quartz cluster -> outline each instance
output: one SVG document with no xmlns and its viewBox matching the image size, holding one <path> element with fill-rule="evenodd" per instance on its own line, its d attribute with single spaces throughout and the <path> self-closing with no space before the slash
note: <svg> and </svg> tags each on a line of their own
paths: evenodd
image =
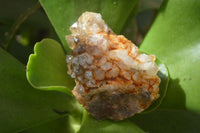
<svg viewBox="0 0 200 133">
<path fill-rule="evenodd" d="M 76 80 L 76 85 L 72 91 L 77 100 L 81 103 L 88 112 L 96 118 L 100 120 L 105 119 L 122 120 L 142 111 L 150 106 L 159 96 L 159 88 L 160 80 L 157 75 L 158 69 L 156 64 L 154 55 L 148 55 L 138 52 L 138 48 L 130 41 L 121 35 L 117 35 L 107 26 L 99 13 L 85 12 L 79 18 L 70 28 L 71 33 L 73 34 L 65 36 L 69 46 L 72 50 L 67 56 L 66 60 L 68 64 L 68 73 Z"/>
</svg>

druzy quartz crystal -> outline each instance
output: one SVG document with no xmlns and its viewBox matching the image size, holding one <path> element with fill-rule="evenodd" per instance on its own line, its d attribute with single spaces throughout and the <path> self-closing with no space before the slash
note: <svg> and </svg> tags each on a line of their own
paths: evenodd
<svg viewBox="0 0 200 133">
<path fill-rule="evenodd" d="M 105 119 L 122 120 L 142 111 L 149 107 L 159 96 L 159 86 L 160 80 L 157 75 L 158 69 L 156 64 L 154 55 L 148 55 L 138 52 L 138 48 L 130 41 L 122 35 L 117 35 L 107 26 L 99 13 L 85 12 L 78 19 L 70 28 L 71 33 L 73 34 L 65 36 L 69 46 L 72 50 L 67 56 L 66 60 L 68 64 L 68 74 L 70 74 L 72 78 L 75 78 L 76 84 L 72 92 L 77 99 L 91 115 L 100 120 Z"/>
</svg>

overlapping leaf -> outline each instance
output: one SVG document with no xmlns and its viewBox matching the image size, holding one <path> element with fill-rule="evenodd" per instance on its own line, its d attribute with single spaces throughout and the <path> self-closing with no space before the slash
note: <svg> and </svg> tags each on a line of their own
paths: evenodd
<svg viewBox="0 0 200 133">
<path fill-rule="evenodd" d="M 73 79 L 67 74 L 67 65 L 65 61 L 65 57 L 64 51 L 59 43 L 51 39 L 45 39 L 36 44 L 34 50 L 35 54 L 30 55 L 28 64 L 27 65 L 27 78 L 29 82 L 33 87 L 44 90 L 56 90 L 71 94 L 71 90 L 72 90 L 75 84 Z"/>
<path fill-rule="evenodd" d="M 52 91 L 46 92 L 48 91 L 42 91 L 32 88 L 27 81 L 25 73 L 25 67 L 10 55 L 0 48 L 0 74 L 1 72 L 0 79 L 0 118 L 0 133 L 7 133 L 21 131 L 28 128 L 50 121 L 69 114 L 78 114 L 77 110 L 76 105 L 73 98 L 63 93 Z"/>
<path fill-rule="evenodd" d="M 169 111 L 156 111 L 140 115 L 139 114 L 131 118 L 131 120 L 146 132 L 153 133 L 172 133 L 170 132 L 177 133 L 198 133 L 200 130 L 199 124 L 200 116 L 199 114 L 197 114 L 185 111 L 171 111 L 167 110 Z"/>
<path fill-rule="evenodd" d="M 128 133 L 132 133 L 134 132 L 139 133 L 143 133 L 145 132 L 134 124 L 127 120 L 116 122 L 110 120 L 106 120 L 100 121 L 97 120 L 91 116 L 86 113 L 88 112 L 85 112 L 83 118 L 82 125 L 78 133 L 109 133 L 123 133 L 121 132 Z"/>
<path fill-rule="evenodd" d="M 24 131 L 20 132 L 21 133 L 73 133 L 75 132 L 70 125 L 71 125 L 70 120 L 68 116 L 64 117 L 54 120 L 51 121 L 40 125 L 35 127 L 33 127 Z"/>
<path fill-rule="evenodd" d="M 57 33 L 64 46 L 64 47 L 67 52 L 70 51 L 70 50 L 66 42 L 65 37 L 68 34 L 70 34 L 69 28 L 78 18 L 83 12 L 87 11 L 91 11 L 101 13 L 103 18 L 108 25 L 117 33 L 119 33 L 123 27 L 127 19 L 138 0 L 55 0 L 57 1 L 49 0 L 40 0 L 41 4 L 49 18 Z"/>
<path fill-rule="evenodd" d="M 189 1 L 179 0 L 166 0 L 163 4 L 157 17 L 154 23 L 142 44 L 141 49 L 150 53 L 153 53 L 159 57 L 163 61 L 168 65 L 169 71 L 171 79 L 169 83 L 169 87 L 165 98 L 160 108 L 171 109 L 185 109 L 197 112 L 200 112 L 200 99 L 199 101 L 200 93 L 199 81 L 200 77 L 199 75 L 200 71 L 200 37 L 200 18 L 197 12 L 200 12 L 200 1 L 196 0 Z"/>
<path fill-rule="evenodd" d="M 199 98 L 200 90 L 198 85 L 200 69 L 199 70 L 200 62 L 200 44 L 200 18 L 198 14 L 200 7 L 200 2 L 197 0 L 188 1 L 182 0 L 166 0 L 163 4 L 156 20 L 147 36 L 142 44 L 141 49 L 157 56 L 168 65 L 170 75 L 172 78 L 170 82 L 166 97 L 160 107 L 160 109 L 185 109 L 196 112 L 200 112 L 200 102 Z M 28 83 L 25 77 L 25 68 L 18 62 L 1 49 L 0 50 L 0 101 L 0 125 L 5 125 L 0 127 L 0 132 L 7 133 L 20 131 L 58 118 L 72 112 L 75 107 L 72 97 L 63 93 L 48 91 L 42 91 L 32 88 Z M 102 13 L 103 17 L 108 24 L 115 32 L 119 33 L 136 2 L 125 0 L 117 1 L 107 0 L 103 1 L 93 0 L 85 1 L 59 0 L 55 1 L 41 0 L 40 1 L 64 45 L 65 49 L 69 52 L 64 36 L 69 33 L 69 27 L 78 17 L 83 11 L 93 11 Z M 70 78 L 66 78 L 66 73 L 64 54 L 61 47 L 55 41 L 47 40 L 36 46 L 36 52 L 31 62 L 38 62 L 30 67 L 32 72 L 29 81 L 37 88 L 39 86 L 46 86 L 43 88 L 52 88 L 49 90 L 66 90 L 73 87 L 69 83 Z M 186 112 L 170 112 L 166 111 L 162 112 L 156 111 L 146 114 L 139 114 L 131 119 L 147 132 L 198 132 L 198 128 L 199 115 Z M 100 122 L 85 114 L 83 118 L 83 124 L 79 133 L 90 132 L 131 132 L 135 131 L 140 132 L 144 132 L 133 124 L 128 121 L 115 122 L 109 121 L 104 121 Z M 48 122 L 46 126 L 41 126 L 37 129 L 31 131 L 42 131 L 44 127 L 49 127 Z M 36 73 L 42 73 L 41 77 L 37 77 Z M 49 72 L 55 73 L 55 79 Z M 55 123 L 62 121 L 62 118 Z M 35 71 L 32 71 L 35 67 Z M 161 124 L 163 126 L 157 126 Z M 49 53 L 54 53 L 53 55 Z M 58 89 L 60 87 L 63 89 Z"/>
</svg>

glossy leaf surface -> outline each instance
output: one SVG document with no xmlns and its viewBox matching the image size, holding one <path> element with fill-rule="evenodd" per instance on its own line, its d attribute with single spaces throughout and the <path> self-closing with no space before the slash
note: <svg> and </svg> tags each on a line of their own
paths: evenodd
<svg viewBox="0 0 200 133">
<path fill-rule="evenodd" d="M 45 39 L 40 42 L 36 43 L 34 50 L 35 54 L 30 55 L 28 64 L 27 65 L 27 78 L 30 84 L 34 87 L 38 89 L 47 90 L 56 90 L 64 92 L 71 94 L 71 90 L 72 90 L 75 84 L 73 79 L 67 74 L 67 65 L 65 61 L 66 55 L 65 57 L 64 51 L 59 43 L 51 39 Z"/>
<path fill-rule="evenodd" d="M 72 127 L 70 127 L 70 121 L 67 115 L 66 117 L 64 117 L 54 120 L 51 121 L 40 125 L 29 129 L 21 132 L 19 133 L 74 133 L 74 129 L 73 131 Z"/>
<path fill-rule="evenodd" d="M 0 48 L 0 93 L 0 126 L 1 124 L 0 131 L 2 133 L 8 133 L 20 131 L 49 121 L 54 120 L 60 117 L 64 116 L 69 113 L 76 113 L 74 111 L 76 107 L 73 101 L 73 98 L 63 93 L 57 92 L 52 92 L 42 91 L 32 88 L 27 81 L 25 73 L 25 67 L 10 55 Z"/>
<path fill-rule="evenodd" d="M 200 16 L 196 13 L 200 11 L 200 1 L 196 0 L 189 1 L 181 0 L 167 0 L 169 1 L 164 1 L 159 13 L 154 23 L 142 44 L 141 49 L 150 53 L 153 53 L 159 58 L 166 63 L 169 70 L 170 75 L 171 79 L 169 83 L 169 87 L 165 98 L 160 108 L 171 109 L 185 109 L 197 112 L 200 112 L 200 99 L 199 101 L 200 93 L 199 81 L 200 77 L 199 75 L 200 71 L 200 36 Z"/>
<path fill-rule="evenodd" d="M 141 115 L 139 114 L 131 118 L 131 120 L 146 132 L 153 133 L 194 133 L 198 133 L 200 130 L 199 122 L 200 118 L 200 115 L 193 113 L 185 111 L 156 111 Z"/>
<path fill-rule="evenodd" d="M 99 121 L 92 117 L 93 116 L 88 115 L 86 111 L 85 112 L 83 118 L 82 125 L 78 133 L 109 133 L 123 133 L 121 132 L 128 133 L 134 133 L 132 132 L 140 133 L 144 133 L 144 131 L 131 122 L 127 120 L 121 121 L 116 122 L 108 120 Z"/>
<path fill-rule="evenodd" d="M 112 0 L 86 0 L 88 1 L 82 0 L 40 0 L 40 2 L 45 11 L 48 16 L 58 35 L 66 51 L 69 52 L 70 50 L 65 39 L 66 35 L 70 34 L 69 28 L 78 18 L 83 12 L 87 11 L 91 11 L 101 13 L 102 16 L 106 23 L 112 28 L 114 32 L 119 33 L 123 27 L 127 19 L 135 5 L 138 0 L 116 0 L 118 1 Z"/>
<path fill-rule="evenodd" d="M 187 109 L 196 112 L 200 112 L 200 91 L 198 83 L 200 78 L 199 74 L 200 58 L 200 37 L 200 18 L 198 14 L 200 7 L 200 2 L 196 0 L 187 1 L 183 0 L 170 0 L 164 1 L 157 18 L 150 31 L 142 44 L 141 49 L 155 55 L 163 61 L 168 67 L 171 78 L 168 90 L 163 103 L 162 101 L 166 90 L 161 88 L 161 100 L 158 99 L 146 112 L 154 110 L 162 102 L 159 109 Z M 25 77 L 25 67 L 0 48 L 0 114 L 0 132 L 5 133 L 16 132 L 31 128 L 25 132 L 73 132 L 69 126 L 68 119 L 65 119 L 68 113 L 74 113 L 75 104 L 72 97 L 63 93 L 52 91 L 43 91 L 32 88 L 27 81 Z M 64 45 L 65 49 L 69 52 L 64 36 L 69 33 L 69 27 L 80 15 L 84 11 L 90 11 L 101 12 L 106 22 L 117 34 L 123 26 L 126 19 L 134 6 L 135 1 L 121 0 L 122 1 L 104 0 L 100 1 L 96 0 L 83 1 L 73 0 L 58 0 L 56 1 L 40 0 L 45 10 Z M 47 90 L 58 90 L 69 94 L 74 85 L 68 82 L 72 79 L 66 75 L 65 55 L 58 43 L 52 40 L 44 40 L 37 44 L 35 49 L 35 53 L 30 61 L 32 65 L 28 64 L 29 82 L 36 88 Z M 161 132 L 165 133 L 176 132 L 199 132 L 199 126 L 200 114 L 191 113 L 184 111 L 154 111 L 146 114 L 142 113 L 129 119 L 140 127 L 146 132 Z M 103 121 L 98 121 L 89 115 L 84 114 L 82 125 L 79 133 L 102 132 L 144 132 L 134 124 L 127 120 L 116 122 L 107 120 Z M 161 73 L 158 73 L 162 80 L 161 85 L 166 88 L 169 76 L 163 63 L 159 63 Z"/>
</svg>

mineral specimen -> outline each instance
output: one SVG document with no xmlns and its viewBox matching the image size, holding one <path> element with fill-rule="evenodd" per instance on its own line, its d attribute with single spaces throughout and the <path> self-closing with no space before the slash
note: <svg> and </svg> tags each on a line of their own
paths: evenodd
<svg viewBox="0 0 200 133">
<path fill-rule="evenodd" d="M 68 73 L 76 80 L 76 85 L 73 90 L 73 93 L 76 98 L 92 116 L 100 120 L 105 119 L 122 120 L 142 111 L 150 106 L 159 96 L 159 86 L 160 80 L 157 75 L 158 69 L 155 63 L 155 55 L 148 55 L 138 52 L 138 48 L 130 41 L 121 35 L 116 35 L 105 23 L 100 14 L 89 12 L 84 12 L 79 18 L 70 28 L 71 33 L 73 34 L 65 36 L 70 48 L 72 49 L 71 53 L 67 55 Z"/>
</svg>

